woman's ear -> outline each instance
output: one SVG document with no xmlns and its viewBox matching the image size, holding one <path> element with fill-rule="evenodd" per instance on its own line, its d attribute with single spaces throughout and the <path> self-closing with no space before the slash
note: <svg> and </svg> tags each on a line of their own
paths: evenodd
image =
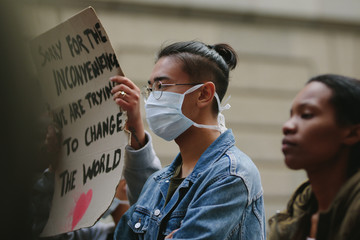
<svg viewBox="0 0 360 240">
<path fill-rule="evenodd" d="M 215 93 L 215 86 L 213 82 L 206 82 L 201 89 L 201 91 L 199 95 L 198 100 L 199 107 L 204 107 L 212 104 Z"/>
<path fill-rule="evenodd" d="M 359 142 L 360 142 L 360 124 L 358 124 L 350 126 L 348 132 L 347 130 L 347 135 L 345 136 L 344 143 L 345 144 L 349 146 L 351 146 Z"/>
</svg>

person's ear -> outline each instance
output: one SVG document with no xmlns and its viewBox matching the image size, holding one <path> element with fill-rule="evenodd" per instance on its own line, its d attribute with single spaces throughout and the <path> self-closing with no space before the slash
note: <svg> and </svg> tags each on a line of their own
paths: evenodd
<svg viewBox="0 0 360 240">
<path fill-rule="evenodd" d="M 212 104 L 215 93 L 215 86 L 213 82 L 206 82 L 201 89 L 201 91 L 199 95 L 198 100 L 199 107 L 204 107 Z"/>
<path fill-rule="evenodd" d="M 347 145 L 350 146 L 351 146 L 359 142 L 360 142 L 360 124 L 355 124 L 357 125 L 353 125 L 349 127 L 348 128 L 348 132 L 347 130 L 346 135 L 343 142 Z"/>
</svg>

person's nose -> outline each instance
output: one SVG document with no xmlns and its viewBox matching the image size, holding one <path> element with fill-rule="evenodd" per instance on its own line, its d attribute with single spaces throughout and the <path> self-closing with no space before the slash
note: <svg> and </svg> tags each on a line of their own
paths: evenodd
<svg viewBox="0 0 360 240">
<path fill-rule="evenodd" d="M 290 117 L 283 125 L 282 130 L 284 135 L 286 135 L 291 134 L 296 132 L 297 128 L 296 124 L 295 119 L 294 117 Z"/>
</svg>

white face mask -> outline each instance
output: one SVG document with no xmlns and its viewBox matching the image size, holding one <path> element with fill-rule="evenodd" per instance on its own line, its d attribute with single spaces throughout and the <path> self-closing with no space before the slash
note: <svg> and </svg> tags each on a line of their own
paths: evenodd
<svg viewBox="0 0 360 240">
<path fill-rule="evenodd" d="M 172 92 L 163 91 L 160 99 L 155 99 L 152 92 L 150 95 L 145 104 L 146 118 L 150 128 L 154 133 L 165 140 L 170 141 L 175 139 L 193 125 L 199 128 L 205 128 L 214 129 L 219 131 L 223 133 L 226 129 L 224 122 L 224 116 L 219 112 L 218 119 L 218 125 L 208 125 L 198 124 L 194 122 L 183 114 L 181 109 L 185 95 L 194 91 L 201 87 L 204 84 L 200 84 L 188 89 L 185 93 L 181 94 Z M 215 96 L 217 100 L 220 112 L 224 109 L 227 109 L 231 106 L 227 104 L 223 109 L 220 105 L 219 98 L 215 92 Z"/>
</svg>

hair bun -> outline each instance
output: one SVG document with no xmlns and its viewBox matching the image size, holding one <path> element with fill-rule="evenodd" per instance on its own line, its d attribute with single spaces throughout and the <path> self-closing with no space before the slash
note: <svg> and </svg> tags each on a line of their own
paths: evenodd
<svg viewBox="0 0 360 240">
<path fill-rule="evenodd" d="M 221 44 L 209 45 L 207 46 L 211 49 L 214 49 L 225 61 L 229 68 L 231 70 L 235 68 L 237 64 L 237 55 L 234 49 L 229 45 L 224 43 L 219 43 Z"/>
</svg>

